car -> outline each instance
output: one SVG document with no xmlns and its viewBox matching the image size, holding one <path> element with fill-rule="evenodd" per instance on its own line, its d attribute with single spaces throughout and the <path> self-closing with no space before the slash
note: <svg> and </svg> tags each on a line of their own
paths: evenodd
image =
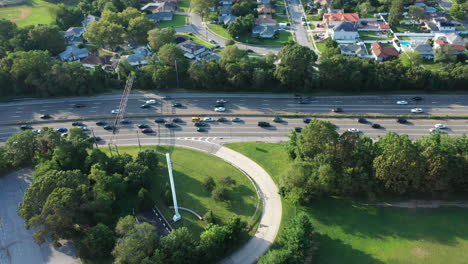
<svg viewBox="0 0 468 264">
<path fill-rule="evenodd" d="M 202 127 L 197 127 L 197 132 L 206 132 L 206 129 Z"/>
<path fill-rule="evenodd" d="M 300 94 L 295 93 L 294 96 L 295 97 L 302 97 L 302 95 Z"/>
<path fill-rule="evenodd" d="M 214 122 L 215 121 L 214 118 L 210 117 L 206 117 L 202 120 L 205 122 Z"/>
<path fill-rule="evenodd" d="M 137 127 L 140 129 L 149 128 L 151 127 L 147 124 L 139 124 Z"/>
<path fill-rule="evenodd" d="M 201 121 L 201 118 L 199 117 L 193 117 L 191 118 L 192 122 L 196 122 Z"/>
<path fill-rule="evenodd" d="M 94 139 L 95 142 L 98 142 L 102 140 L 102 138 L 98 136 L 95 136 Z"/>
<path fill-rule="evenodd" d="M 85 125 L 81 122 L 77 121 L 73 122 L 72 121 L 72 126 L 83 126 Z"/>
<path fill-rule="evenodd" d="M 381 128 L 381 125 L 376 123 L 374 123 L 373 125 L 372 123 L 372 128 L 379 129 L 377 128 Z"/>
<path fill-rule="evenodd" d="M 112 111 L 111 109 L 111 114 L 119 114 L 120 113 L 120 109 L 113 109 Z"/>
<path fill-rule="evenodd" d="M 400 100 L 395 103 L 398 105 L 407 105 L 408 103 L 409 102 L 404 100 Z"/>
<path fill-rule="evenodd" d="M 311 119 L 309 118 L 304 118 L 303 121 L 304 123 L 309 124 L 311 121 Z"/>
<path fill-rule="evenodd" d="M 356 128 L 350 128 L 346 131 L 350 132 L 355 133 L 360 133 L 360 130 Z"/>
<path fill-rule="evenodd" d="M 303 26 L 307 26 L 307 22 L 303 22 L 302 24 Z"/>
<path fill-rule="evenodd" d="M 175 103 L 171 106 L 176 107 L 182 107 L 182 104 L 180 103 Z"/>
<path fill-rule="evenodd" d="M 443 129 L 447 128 L 446 125 L 442 124 L 437 124 L 433 126 L 438 129 Z"/>
<path fill-rule="evenodd" d="M 74 104 L 75 109 L 76 108 L 80 108 L 85 107 L 85 105 L 81 103 L 78 103 Z"/>
<path fill-rule="evenodd" d="M 333 108 L 331 111 L 336 113 L 343 112 L 343 109 L 338 107 L 339 108 Z"/>
<path fill-rule="evenodd" d="M 438 128 L 432 128 L 428 130 L 430 131 L 429 132 L 433 134 L 437 133 L 441 133 L 445 134 L 446 133 Z"/>
<path fill-rule="evenodd" d="M 259 123 L 258 121 L 258 126 L 261 127 L 269 127 L 270 125 L 270 123 L 268 122 L 260 121 Z"/>
<path fill-rule="evenodd" d="M 173 123 L 171 122 L 167 122 L 163 125 L 167 128 L 172 128 L 177 126 Z"/>
<path fill-rule="evenodd" d="M 226 108 L 224 107 L 215 107 L 214 110 L 216 112 L 225 112 L 226 110 Z"/>
<path fill-rule="evenodd" d="M 89 128 L 86 126 L 80 126 L 80 128 L 84 131 L 89 131 Z"/>
<path fill-rule="evenodd" d="M 156 123 L 165 123 L 166 122 L 164 118 L 157 118 L 153 121 Z"/>
<path fill-rule="evenodd" d="M 61 136 L 64 137 L 68 137 L 68 133 L 62 133 Z"/>
<path fill-rule="evenodd" d="M 178 118 L 174 118 L 173 117 L 172 122 L 177 123 L 179 123 L 183 122 L 182 119 Z"/>
<path fill-rule="evenodd" d="M 163 95 L 162 100 L 170 100 L 173 99 L 169 96 L 164 96 Z"/>
<path fill-rule="evenodd" d="M 298 101 L 298 104 L 309 104 L 309 101 L 308 100 L 300 99 L 302 100 Z"/>
<path fill-rule="evenodd" d="M 412 110 L 411 108 L 411 113 L 423 113 L 424 112 L 422 108 L 413 108 Z"/>
<path fill-rule="evenodd" d="M 295 132 L 300 133 L 302 132 L 302 128 L 300 127 L 296 127 L 294 128 Z"/>
<path fill-rule="evenodd" d="M 195 122 L 194 125 L 196 127 L 202 127 L 206 126 L 206 123 L 199 121 L 200 122 Z"/>
<path fill-rule="evenodd" d="M 42 119 L 48 119 L 52 117 L 48 114 L 44 114 L 39 117 Z"/>
<path fill-rule="evenodd" d="M 101 126 L 103 126 L 107 124 L 105 121 L 98 121 L 97 120 L 96 125 Z"/>
<path fill-rule="evenodd" d="M 403 124 L 409 122 L 404 118 L 399 118 L 398 117 L 397 122 Z"/>
<path fill-rule="evenodd" d="M 364 123 L 363 124 L 367 123 L 367 120 L 364 118 L 358 118 L 358 122 L 360 123 Z"/>
<path fill-rule="evenodd" d="M 416 97 L 412 97 L 411 100 L 416 101 L 420 101 L 424 98 L 417 96 Z"/>
<path fill-rule="evenodd" d="M 235 117 L 230 120 L 233 122 L 241 122 L 241 119 L 237 117 Z"/>
<path fill-rule="evenodd" d="M 224 99 L 220 99 L 216 100 L 216 103 L 226 103 L 228 102 Z"/>
<path fill-rule="evenodd" d="M 154 131 L 150 128 L 145 128 L 140 131 L 143 133 L 154 133 Z"/>
<path fill-rule="evenodd" d="M 214 106 L 216 107 L 214 108 L 219 107 L 225 107 L 225 103 L 216 103 Z"/>
<path fill-rule="evenodd" d="M 226 122 L 229 120 L 225 119 L 227 118 L 221 117 L 217 119 L 217 122 Z"/>
<path fill-rule="evenodd" d="M 279 123 L 283 121 L 280 117 L 275 117 L 271 120 L 274 122 Z"/>
<path fill-rule="evenodd" d="M 146 104 L 146 103 L 140 106 L 140 108 L 144 109 L 149 108 L 152 106 L 150 104 Z"/>
<path fill-rule="evenodd" d="M 212 42 L 210 43 L 216 44 L 218 43 L 214 40 L 212 39 L 208 41 Z"/>
<path fill-rule="evenodd" d="M 133 121 L 129 120 L 124 119 L 119 122 L 122 124 L 131 124 L 132 122 Z"/>
<path fill-rule="evenodd" d="M 102 127 L 106 130 L 113 130 L 114 128 L 114 126 L 112 125 L 106 125 Z"/>
<path fill-rule="evenodd" d="M 41 130 L 39 129 L 37 129 L 32 132 L 35 134 L 40 134 L 41 132 Z"/>
<path fill-rule="evenodd" d="M 64 133 L 68 131 L 68 129 L 66 128 L 60 127 L 62 128 L 57 128 L 56 130 L 61 133 Z"/>
<path fill-rule="evenodd" d="M 22 130 L 26 130 L 34 128 L 30 125 L 21 125 L 20 128 Z"/>
<path fill-rule="evenodd" d="M 156 104 L 158 102 L 156 100 L 152 99 L 148 100 L 145 102 L 145 104 L 152 105 Z"/>
</svg>

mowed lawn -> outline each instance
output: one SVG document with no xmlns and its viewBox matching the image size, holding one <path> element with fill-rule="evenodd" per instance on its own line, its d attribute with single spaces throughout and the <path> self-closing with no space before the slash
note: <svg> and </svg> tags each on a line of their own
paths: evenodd
<svg viewBox="0 0 468 264">
<path fill-rule="evenodd" d="M 286 31 L 279 31 L 277 37 L 272 39 L 254 38 L 249 34 L 242 36 L 238 39 L 234 39 L 237 41 L 248 44 L 267 46 L 281 46 L 285 44 L 289 41 L 293 40 L 291 33 Z M 208 24 L 208 26 L 213 32 L 222 37 L 226 39 L 233 39 L 228 32 L 223 26 L 216 24 Z"/>
<path fill-rule="evenodd" d="M 174 15 L 172 20 L 170 21 L 162 21 L 159 25 L 160 28 L 173 27 L 177 27 L 186 25 L 186 16 L 184 15 Z"/>
<path fill-rule="evenodd" d="M 321 264 L 442 264 L 454 263 L 461 264 L 468 263 L 468 225 L 465 221 L 468 217 L 468 209 L 452 207 L 429 209 L 408 209 L 364 205 L 369 202 L 348 199 L 330 198 L 312 202 L 309 206 L 293 206 L 283 201 L 283 223 L 288 220 L 289 216 L 302 211 L 308 214 L 318 234 L 319 248 L 314 263 Z M 242 153 L 258 163 L 271 175 L 276 182 L 289 163 L 283 145 L 267 143 L 233 143 L 226 146 Z"/>
<path fill-rule="evenodd" d="M 176 192 L 179 206 L 188 208 L 193 210 L 202 216 L 210 209 L 214 213 L 215 217 L 219 219 L 218 223 L 225 223 L 235 215 L 240 216 L 246 222 L 250 221 L 255 212 L 258 201 L 258 197 L 254 187 L 250 181 L 241 171 L 217 157 L 205 153 L 190 149 L 176 147 L 172 148 L 165 146 L 143 146 L 142 149 L 157 149 L 159 156 L 159 166 L 155 176 L 157 178 L 156 185 L 152 187 L 153 192 L 152 194 L 159 208 L 169 221 L 174 215 L 174 210 L 169 207 L 165 202 L 163 197 L 169 183 L 169 179 L 165 155 L 166 152 L 170 152 L 173 166 L 173 170 L 176 188 Z M 221 178 L 227 176 L 231 177 L 236 181 L 236 185 L 228 189 L 228 194 L 229 200 L 222 202 L 218 202 L 212 199 L 210 193 L 205 190 L 202 184 L 203 180 L 209 176 L 213 177 L 218 185 Z M 183 219 L 172 226 L 176 227 L 186 226 L 197 237 L 204 229 L 207 223 L 199 220 L 191 214 L 180 210 Z M 134 146 L 119 147 L 119 153 L 127 153 L 135 156 L 138 152 L 138 147 Z M 107 148 L 102 148 L 102 150 L 107 152 Z"/>
<path fill-rule="evenodd" d="M 180 12 L 188 12 L 189 6 L 190 8 L 190 2 L 192 1 L 188 0 L 179 0 L 177 4 L 177 11 Z"/>
<path fill-rule="evenodd" d="M 54 19 L 50 12 L 50 8 L 54 7 L 55 5 L 42 0 L 32 0 L 27 2 L 27 4 L 13 7 L 0 8 L 0 19 L 5 18 L 3 19 L 11 20 L 21 27 L 32 25 L 41 24 L 50 24 Z"/>
</svg>

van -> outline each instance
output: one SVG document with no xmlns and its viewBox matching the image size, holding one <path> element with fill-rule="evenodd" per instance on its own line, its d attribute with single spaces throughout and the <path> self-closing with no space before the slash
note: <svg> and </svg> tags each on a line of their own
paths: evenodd
<svg viewBox="0 0 468 264">
<path fill-rule="evenodd" d="M 201 121 L 201 118 L 199 117 L 192 117 L 192 122 L 196 122 Z"/>
</svg>

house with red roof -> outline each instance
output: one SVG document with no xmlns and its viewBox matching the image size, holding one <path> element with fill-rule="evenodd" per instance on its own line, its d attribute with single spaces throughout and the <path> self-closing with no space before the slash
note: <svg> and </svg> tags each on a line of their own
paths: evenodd
<svg viewBox="0 0 468 264">
<path fill-rule="evenodd" d="M 355 24 L 358 22 L 359 18 L 359 14 L 357 13 L 345 13 L 339 12 L 337 13 L 327 13 L 323 15 L 323 21 L 325 25 L 329 27 L 338 24 L 342 22 L 350 22 Z"/>
<path fill-rule="evenodd" d="M 375 42 L 371 44 L 372 57 L 373 56 L 375 60 L 380 62 L 388 60 L 395 58 L 399 56 L 399 53 L 395 48 L 391 47 L 385 47 L 379 42 Z"/>
</svg>

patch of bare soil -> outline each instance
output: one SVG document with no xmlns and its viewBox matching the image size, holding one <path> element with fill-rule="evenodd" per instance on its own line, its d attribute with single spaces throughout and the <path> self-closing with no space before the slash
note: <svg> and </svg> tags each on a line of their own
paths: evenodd
<svg viewBox="0 0 468 264">
<path fill-rule="evenodd" d="M 15 18 L 9 20 L 13 22 L 19 21 L 28 17 L 32 14 L 32 11 L 29 9 L 22 8 L 20 9 L 21 13 L 20 16 L 16 18 Z"/>
</svg>

